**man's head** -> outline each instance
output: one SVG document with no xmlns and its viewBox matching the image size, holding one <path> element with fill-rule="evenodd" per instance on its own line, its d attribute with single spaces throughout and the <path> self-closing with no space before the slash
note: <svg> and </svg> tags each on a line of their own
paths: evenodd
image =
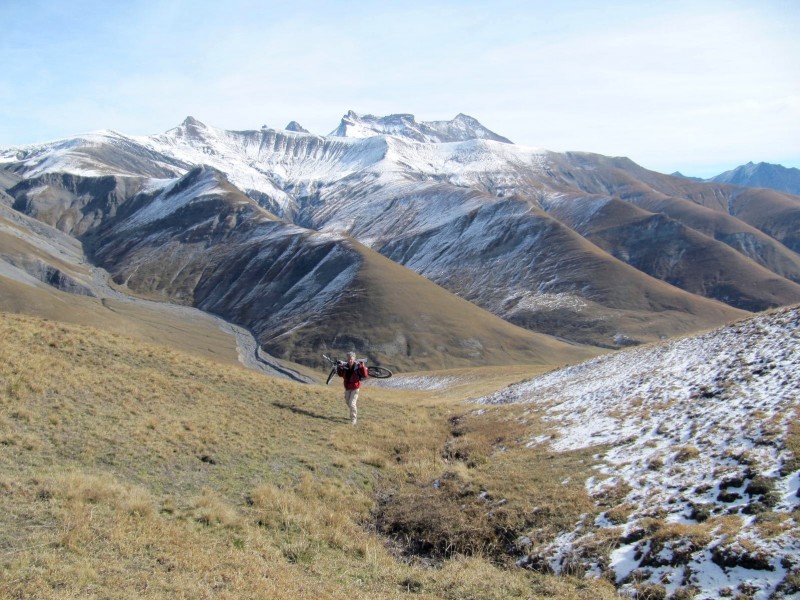
<svg viewBox="0 0 800 600">
<path fill-rule="evenodd" d="M 348 352 L 347 356 L 348 360 L 348 363 L 352 363 L 355 362 L 355 353 L 353 352 Z"/>
</svg>

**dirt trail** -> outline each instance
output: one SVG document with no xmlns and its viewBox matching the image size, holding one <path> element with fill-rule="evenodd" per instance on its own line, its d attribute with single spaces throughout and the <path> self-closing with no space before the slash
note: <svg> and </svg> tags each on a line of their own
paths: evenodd
<svg viewBox="0 0 800 600">
<path fill-rule="evenodd" d="M 104 308 L 125 318 L 178 335 L 218 328 L 235 339 L 239 361 L 245 366 L 267 374 L 310 384 L 312 379 L 284 365 L 280 361 L 261 350 L 253 335 L 246 328 L 232 324 L 221 318 L 191 307 L 143 299 L 127 294 L 110 284 L 110 276 L 108 272 L 91 264 L 85 256 L 81 242 L 50 226 L 0 203 L 0 235 L 7 243 L 0 250 L 0 275 L 32 288 L 51 289 L 52 283 L 40 272 L 51 266 L 68 274 L 75 286 L 54 286 L 62 292 L 73 293 L 79 288 L 89 296 L 94 295 Z M 198 335 L 194 343 L 203 343 Z"/>
</svg>

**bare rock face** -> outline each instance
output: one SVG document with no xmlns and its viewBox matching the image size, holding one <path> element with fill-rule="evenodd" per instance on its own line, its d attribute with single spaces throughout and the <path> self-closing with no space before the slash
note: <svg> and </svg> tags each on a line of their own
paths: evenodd
<svg viewBox="0 0 800 600">
<path fill-rule="evenodd" d="M 299 123 L 295 121 L 291 121 L 285 128 L 285 130 L 290 131 L 301 133 L 309 133 L 309 131 L 302 127 Z"/>
</svg>

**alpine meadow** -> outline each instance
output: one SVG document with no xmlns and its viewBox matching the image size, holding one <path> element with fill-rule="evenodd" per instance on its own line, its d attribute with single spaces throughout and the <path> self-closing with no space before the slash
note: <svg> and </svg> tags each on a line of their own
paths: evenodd
<svg viewBox="0 0 800 600">
<path fill-rule="evenodd" d="M 329 135 L 312 134 L 299 123 L 232 132 L 190 117 L 162 134 L 139 136 L 104 130 L 39 144 L 0 148 L 0 596 L 11 598 L 202 598 L 639 599 L 796 598 L 800 596 L 800 200 L 794 170 L 754 163 L 706 180 L 652 172 L 627 158 L 520 146 L 462 113 L 450 120 L 422 121 L 407 113 L 378 116 L 348 111 Z M 343 360 L 348 352 L 393 372 L 387 379 L 366 378 L 359 392 L 357 424 L 351 424 L 338 376 L 326 384 L 330 356 Z"/>
</svg>

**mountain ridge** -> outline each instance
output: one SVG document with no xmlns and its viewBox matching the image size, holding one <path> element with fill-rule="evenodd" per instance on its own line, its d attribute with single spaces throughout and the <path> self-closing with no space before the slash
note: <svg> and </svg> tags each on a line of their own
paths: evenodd
<svg viewBox="0 0 800 600">
<path fill-rule="evenodd" d="M 788 168 L 781 165 L 762 162 L 756 164 L 751 161 L 706 180 L 715 182 L 726 183 L 748 187 L 755 187 L 768 188 L 800 196 L 800 169 L 794 168 Z"/>
<path fill-rule="evenodd" d="M 298 236 L 331 235 L 356 241 L 488 311 L 520 326 L 584 344 L 613 348 L 619 339 L 633 344 L 716 325 L 750 312 L 800 300 L 800 241 L 794 219 L 800 219 L 800 198 L 776 192 L 689 181 L 649 171 L 624 158 L 577 152 L 559 153 L 471 135 L 456 141 L 418 141 L 416 134 L 444 135 L 455 122 L 471 129 L 477 122 L 463 115 L 446 122 L 417 122 L 413 115 L 359 116 L 351 111 L 344 117 L 370 126 L 367 137 L 324 136 L 289 130 L 228 131 L 211 127 L 192 117 L 163 134 L 135 138 L 107 131 L 51 144 L 8 150 L 0 154 L 0 164 L 17 182 L 5 189 L 15 208 L 80 237 L 115 215 L 117 210 L 140 211 L 139 234 L 151 227 L 142 216 L 166 200 L 157 193 L 205 164 L 240 193 L 239 206 L 252 201 L 277 228 L 294 228 Z M 93 255 L 118 277 L 146 290 L 169 290 L 180 301 L 193 301 L 194 295 L 173 285 L 175 276 L 151 267 L 148 279 L 132 275 L 150 251 L 158 255 L 157 236 L 145 247 L 131 239 L 135 252 L 104 250 Z M 197 251 L 224 230 L 211 213 L 191 209 L 169 227 L 174 240 L 197 236 Z M 87 242 L 111 249 L 113 236 L 139 236 L 117 223 Z M 225 218 L 243 244 L 249 227 L 237 208 Z M 263 328 L 270 317 L 255 314 L 253 304 L 242 314 L 228 315 Z M 243 286 L 226 301 L 226 312 L 249 294 Z M 270 277 L 288 277 L 290 272 L 266 270 Z M 201 197 L 181 200 L 199 208 Z M 73 204 L 76 193 L 86 199 Z M 393 126 L 402 134 L 386 133 Z"/>
<path fill-rule="evenodd" d="M 449 121 L 440 121 L 418 122 L 413 114 L 394 114 L 381 117 L 359 114 L 351 110 L 344 115 L 338 127 L 327 135 L 337 137 L 368 137 L 376 135 L 391 135 L 406 138 L 414 141 L 430 143 L 441 143 L 463 141 L 474 139 L 486 139 L 511 144 L 510 140 L 487 129 L 477 119 L 461 113 Z"/>
<path fill-rule="evenodd" d="M 246 196 L 213 167 L 198 166 L 179 179 L 145 183 L 132 177 L 89 178 L 55 173 L 42 175 L 17 190 L 16 208 L 80 239 L 90 260 L 106 268 L 117 285 L 147 297 L 195 306 L 250 329 L 266 351 L 280 359 L 314 365 L 322 353 L 358 348 L 373 361 L 404 368 L 465 366 L 473 361 L 498 363 L 544 360 L 569 361 L 594 352 L 512 326 L 398 266 L 341 234 L 314 232 L 280 220 Z M 432 308 L 420 327 L 417 314 L 400 304 L 387 311 L 385 302 L 404 294 L 408 286 Z M 362 266 L 375 264 L 378 275 L 369 276 L 370 287 L 364 288 Z M 364 312 L 367 326 L 360 322 L 355 311 Z M 52 195 L 39 193 L 43 189 L 58 191 Z"/>
</svg>

